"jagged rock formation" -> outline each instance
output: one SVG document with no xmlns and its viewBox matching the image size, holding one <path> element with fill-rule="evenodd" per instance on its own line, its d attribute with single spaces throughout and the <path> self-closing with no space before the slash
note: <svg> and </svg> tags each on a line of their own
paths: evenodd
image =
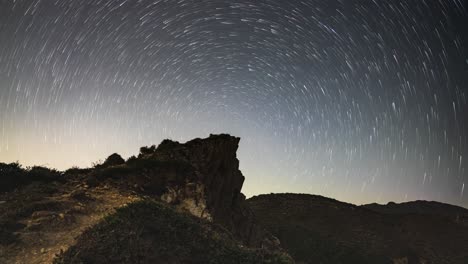
<svg viewBox="0 0 468 264">
<path fill-rule="evenodd" d="M 205 139 L 195 139 L 183 144 L 165 139 L 159 146 L 143 147 L 137 157 L 133 156 L 126 161 L 118 154 L 112 154 L 103 163 L 88 169 L 73 168 L 63 173 L 38 168 L 28 171 L 14 165 L 5 166 L 8 170 L 0 171 L 8 174 L 12 170 L 26 179 L 8 188 L 18 188 L 12 193 L 0 194 L 0 238 L 5 238 L 9 241 L 0 244 L 0 262 L 48 263 L 61 250 L 67 252 L 64 257 L 74 255 L 86 248 L 87 254 L 80 257 L 95 256 L 89 261 L 97 261 L 108 249 L 117 259 L 126 257 L 118 252 L 113 252 L 113 241 L 106 238 L 112 237 L 112 232 L 102 220 L 106 214 L 113 214 L 116 208 L 134 203 L 139 200 L 147 200 L 152 203 L 164 202 L 170 205 L 171 219 L 184 222 L 183 214 L 189 213 L 208 223 L 213 232 L 196 227 L 196 223 L 185 223 L 201 232 L 192 235 L 214 245 L 216 241 L 223 243 L 219 248 L 228 252 L 218 252 L 215 247 L 206 251 L 189 243 L 180 254 L 195 253 L 201 256 L 205 253 L 211 256 L 216 256 L 215 263 L 227 263 L 221 257 L 235 253 L 232 260 L 248 258 L 248 263 L 255 263 L 267 256 L 273 257 L 273 263 L 293 263 L 292 259 L 280 248 L 279 241 L 256 222 L 252 212 L 245 204 L 245 196 L 240 192 L 245 178 L 240 171 L 236 153 L 240 139 L 227 135 L 212 135 Z M 116 228 L 133 232 L 133 222 L 141 224 L 136 230 L 150 229 L 154 231 L 153 227 L 147 226 L 146 211 L 136 210 L 142 215 L 133 215 Z M 159 248 L 164 251 L 166 246 L 158 245 L 158 238 L 145 238 L 146 243 L 142 248 Z M 134 247 L 136 242 L 123 239 L 115 245 L 125 248 Z M 185 263 L 185 260 L 178 259 L 175 250 L 171 256 L 173 263 Z M 86 228 L 96 226 L 96 233 L 88 233 L 80 235 Z M 127 262 L 132 263 L 139 260 L 141 256 L 131 255 Z M 39 172 L 40 176 L 35 184 L 31 185 L 30 175 L 36 176 Z M 121 238 L 133 238 L 135 234 L 122 233 Z M 175 247 L 183 247 L 182 241 L 173 241 Z M 31 239 L 31 234 L 45 238 L 40 240 Z M 157 256 L 162 260 L 165 256 L 158 253 L 146 257 Z M 182 235 L 183 230 L 178 230 L 185 241 L 191 236 Z M 30 222 L 34 224 L 34 234 L 28 227 Z M 152 215 L 166 224 L 171 223 Z M 158 232 L 164 232 L 165 227 L 161 226 Z M 220 240 L 216 236 L 228 237 Z M 97 249 L 92 253 L 88 249 Z M 96 242 L 92 248 L 88 246 Z M 105 229 L 98 228 L 106 225 Z"/>
<path fill-rule="evenodd" d="M 239 169 L 239 161 L 236 156 L 240 138 L 225 134 L 211 135 L 205 139 L 194 139 L 183 144 L 175 141 L 165 140 L 157 147 L 153 146 L 141 148 L 138 157 L 132 157 L 123 164 L 98 167 L 90 179 L 90 184 L 102 184 L 107 179 L 113 179 L 139 191 L 158 197 L 182 210 L 186 210 L 199 217 L 221 224 L 233 233 L 235 237 L 249 246 L 279 249 L 279 241 L 257 224 L 252 212 L 245 204 L 245 196 L 241 193 L 244 177 Z M 110 157 L 106 161 L 114 159 Z"/>
<path fill-rule="evenodd" d="M 232 210 L 239 206 L 242 201 L 240 191 L 244 181 L 244 177 L 239 169 L 239 162 L 236 156 L 238 145 L 240 139 L 227 135 L 211 135 L 206 139 L 195 139 L 183 144 L 168 140 L 163 141 L 154 152 L 150 154 L 142 155 L 139 159 L 145 159 L 165 161 L 175 160 L 186 165 L 188 169 L 184 172 L 188 175 L 179 182 L 172 182 L 164 185 L 169 186 L 168 191 L 165 195 L 170 192 L 172 202 L 191 199 L 200 201 L 202 207 L 200 211 L 209 211 L 205 213 L 217 221 L 227 224 L 232 220 Z"/>
</svg>

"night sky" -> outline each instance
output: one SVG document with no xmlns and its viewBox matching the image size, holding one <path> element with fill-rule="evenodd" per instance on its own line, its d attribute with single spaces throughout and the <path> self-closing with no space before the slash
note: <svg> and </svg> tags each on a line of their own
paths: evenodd
<svg viewBox="0 0 468 264">
<path fill-rule="evenodd" d="M 226 1 L 218 0 L 188 1 L 105 0 L 101 1 L 54 0 L 0 0 L 0 162 L 18 161 L 25 166 L 40 165 L 63 169 L 73 166 L 87 167 L 115 152 L 127 157 L 137 154 L 140 146 L 156 144 L 166 138 L 182 141 L 215 133 L 229 133 L 242 138 L 238 153 L 241 169 L 246 177 L 243 192 L 247 195 L 275 192 L 297 192 L 318 194 L 353 203 L 423 200 L 436 200 L 468 207 L 468 19 L 468 4 L 462 0 L 313 0 L 304 1 L 260 0 Z"/>
</svg>

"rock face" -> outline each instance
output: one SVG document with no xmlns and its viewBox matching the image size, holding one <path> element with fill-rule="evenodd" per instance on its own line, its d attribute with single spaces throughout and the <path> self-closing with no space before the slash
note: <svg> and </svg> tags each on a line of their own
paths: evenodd
<svg viewBox="0 0 468 264">
<path fill-rule="evenodd" d="M 193 215 L 207 220 L 212 221 L 213 219 L 207 207 L 206 200 L 205 189 L 203 184 L 188 183 L 184 185 L 186 186 L 181 186 L 168 189 L 160 198 L 167 203 L 174 205 L 178 208 L 189 212 Z"/>
<path fill-rule="evenodd" d="M 257 224 L 252 212 L 246 205 L 245 196 L 240 192 L 244 181 L 236 154 L 240 139 L 227 135 L 211 135 L 205 139 L 195 139 L 183 144 L 168 140 L 163 141 L 159 146 L 142 147 L 139 155 L 125 160 L 117 154 L 112 154 L 102 163 L 88 169 L 73 168 L 63 173 L 36 167 L 26 171 L 15 164 L 0 166 L 0 176 L 5 175 L 11 179 L 24 175 L 24 181 L 10 187 L 19 190 L 0 195 L 0 263 L 50 263 L 61 250 L 66 251 L 56 263 L 294 263 L 290 256 L 280 248 L 278 239 Z M 38 240 L 36 234 L 44 235 L 44 239 Z M 31 179 L 38 181 L 32 185 Z"/>
<path fill-rule="evenodd" d="M 279 243 L 275 238 L 268 234 L 255 222 L 252 212 L 245 204 L 245 196 L 240 192 L 245 178 L 239 169 L 239 161 L 236 156 L 240 138 L 224 134 L 220 135 L 212 135 L 205 139 L 195 139 L 183 144 L 168 140 L 163 141 L 153 153 L 142 157 L 165 160 L 174 159 L 190 164 L 194 171 L 194 177 L 187 177 L 188 181 L 177 184 L 162 195 L 163 200 L 174 203 L 194 214 L 221 224 L 229 229 L 232 233 L 249 246 L 278 247 Z"/>
<path fill-rule="evenodd" d="M 232 210 L 239 206 L 241 194 L 240 191 L 244 181 L 244 177 L 239 169 L 239 162 L 236 156 L 238 145 L 240 139 L 227 135 L 211 135 L 206 139 L 195 139 L 184 144 L 167 140 L 163 141 L 149 158 L 153 158 L 165 160 L 171 159 L 186 162 L 194 169 L 195 178 L 189 177 L 189 182 L 182 182 L 172 188 L 179 190 L 171 193 L 180 193 L 181 196 L 179 200 L 184 200 L 192 198 L 196 200 L 205 199 L 202 206 L 206 203 L 206 209 L 213 219 L 219 222 L 226 223 L 230 221 Z"/>
<path fill-rule="evenodd" d="M 119 179 L 126 184 L 154 196 L 158 196 L 162 200 L 194 215 L 214 222 L 223 225 L 238 239 L 248 246 L 269 248 L 274 249 L 279 248 L 279 241 L 263 229 L 256 223 L 252 211 L 246 206 L 245 197 L 241 192 L 242 186 L 245 178 L 239 169 L 239 161 L 236 156 L 240 138 L 224 134 L 219 135 L 211 135 L 205 139 L 195 139 L 182 144 L 171 140 L 164 140 L 157 148 L 154 146 L 141 148 L 138 157 L 132 157 L 123 164 L 118 163 L 114 166 L 100 168 L 94 173 L 98 181 L 107 178 Z"/>
</svg>

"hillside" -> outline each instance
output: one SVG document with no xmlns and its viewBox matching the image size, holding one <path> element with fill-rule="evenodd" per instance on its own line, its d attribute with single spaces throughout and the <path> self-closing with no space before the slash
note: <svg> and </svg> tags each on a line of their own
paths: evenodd
<svg viewBox="0 0 468 264">
<path fill-rule="evenodd" d="M 255 196 L 247 200 L 241 192 L 244 180 L 236 154 L 240 138 L 222 134 L 183 143 L 167 140 L 156 146 L 142 147 L 138 155 L 125 160 L 119 154 L 112 154 L 103 162 L 87 169 L 73 168 L 63 172 L 41 167 L 22 168 L 19 164 L 0 164 L 0 263 L 228 263 L 364 263 L 421 264 L 468 263 L 468 209 L 435 202 L 418 201 L 399 204 L 391 203 L 386 205 L 372 204 L 359 206 L 315 195 L 301 194 L 272 194 Z"/>
<path fill-rule="evenodd" d="M 455 217 L 448 219 L 443 211 L 449 212 L 453 210 L 452 206 L 441 204 L 436 205 L 441 210 L 431 215 L 418 213 L 417 208 L 424 208 L 424 204 L 413 203 L 412 214 L 391 214 L 383 213 L 385 206 L 380 207 L 376 210 L 370 210 L 368 205 L 362 207 L 319 196 L 301 194 L 272 194 L 253 197 L 247 201 L 261 223 L 270 231 L 279 238 L 283 246 L 298 263 L 461 263 L 468 263 L 468 227 Z M 458 208 L 462 211 L 466 214 L 466 209 Z"/>
<path fill-rule="evenodd" d="M 1 164 L 0 169 L 0 203 L 0 263 L 52 263 L 58 254 L 62 263 L 101 263 L 110 261 L 129 263 L 152 263 L 156 259 L 173 263 L 205 263 L 208 259 L 213 263 L 226 263 L 227 259 L 244 263 L 292 263 L 292 259 L 282 249 L 278 240 L 257 223 L 245 202 L 245 196 L 241 193 L 244 177 L 238 168 L 239 162 L 236 157 L 239 139 L 228 135 L 212 135 L 205 139 L 195 139 L 183 144 L 168 140 L 163 141 L 159 146 L 142 147 L 138 156 L 124 160 L 117 154 L 112 154 L 103 163 L 88 169 L 73 168 L 64 172 L 60 172 L 41 167 L 23 168 L 17 164 Z M 139 252 L 117 250 L 113 248 L 134 249 Z M 149 253 L 150 248 L 159 250 Z M 145 236 L 139 235 L 144 230 Z"/>
<path fill-rule="evenodd" d="M 289 263 L 288 258 L 282 255 L 259 249 L 248 249 L 238 242 L 222 227 L 193 216 L 176 212 L 168 206 L 159 202 L 146 200 L 133 203 L 126 207 L 121 208 L 81 235 L 76 243 L 57 259 L 54 263 L 59 264 L 88 263 L 215 263 L 223 264 L 238 263 Z"/>
</svg>

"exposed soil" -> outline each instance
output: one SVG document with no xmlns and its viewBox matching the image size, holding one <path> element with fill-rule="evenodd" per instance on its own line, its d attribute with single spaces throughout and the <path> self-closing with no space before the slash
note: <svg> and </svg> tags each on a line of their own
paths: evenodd
<svg viewBox="0 0 468 264">
<path fill-rule="evenodd" d="M 186 212 L 179 212 L 173 207 L 163 202 L 149 198 L 139 201 L 119 209 L 113 214 L 105 218 L 96 225 L 86 231 L 77 239 L 77 243 L 71 247 L 57 258 L 53 264 L 112 263 L 126 264 L 145 263 L 198 264 L 202 263 L 219 264 L 258 264 L 262 263 L 269 264 L 291 264 L 295 262 L 288 255 L 281 252 L 275 252 L 264 249 L 254 249 L 246 247 L 236 240 L 228 230 L 221 226 L 201 218 L 192 215 Z"/>
<path fill-rule="evenodd" d="M 76 179 L 63 184 L 58 183 L 38 184 L 33 184 L 21 190 L 0 195 L 0 215 L 2 231 L 0 239 L 0 263 L 26 263 L 30 264 L 41 263 L 52 263 L 56 255 L 74 245 L 77 237 L 83 233 L 83 231 L 99 222 L 103 217 L 112 213 L 118 208 L 140 199 L 136 194 L 122 191 L 110 185 L 100 186 L 89 188 L 82 179 Z"/>
</svg>

